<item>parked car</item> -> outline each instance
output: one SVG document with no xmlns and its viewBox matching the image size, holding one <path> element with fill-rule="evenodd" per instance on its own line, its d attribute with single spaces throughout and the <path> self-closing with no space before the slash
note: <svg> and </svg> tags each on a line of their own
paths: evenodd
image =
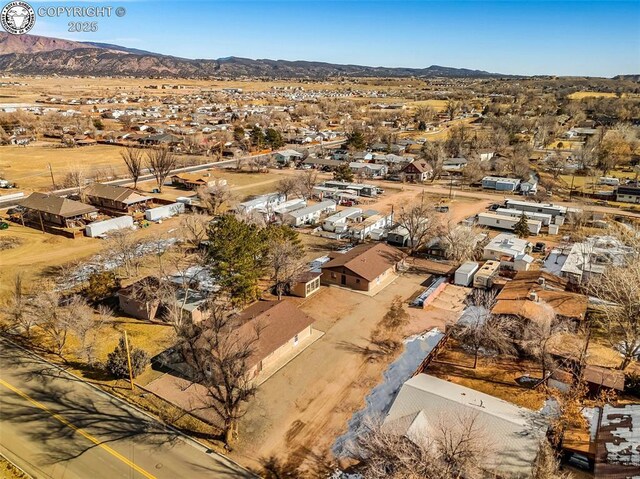
<svg viewBox="0 0 640 479">
<path fill-rule="evenodd" d="M 546 248 L 546 244 L 543 242 L 538 242 L 533 246 L 532 251 L 535 252 L 544 252 Z"/>
</svg>

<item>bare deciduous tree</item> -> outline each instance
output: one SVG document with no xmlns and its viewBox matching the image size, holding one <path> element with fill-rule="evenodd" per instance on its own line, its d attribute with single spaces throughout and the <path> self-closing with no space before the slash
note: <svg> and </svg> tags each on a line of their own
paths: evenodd
<svg viewBox="0 0 640 479">
<path fill-rule="evenodd" d="M 136 238 L 134 232 L 128 229 L 113 230 L 107 234 L 107 250 L 111 252 L 119 264 L 122 265 L 127 276 L 137 275 L 139 267 L 142 261 L 142 258 L 138 251 L 140 243 Z"/>
<path fill-rule="evenodd" d="M 156 181 L 158 189 L 161 192 L 166 179 L 170 173 L 176 166 L 176 157 L 167 147 L 160 147 L 158 148 L 154 148 L 147 151 L 146 160 L 147 166 L 150 172 L 154 177 Z"/>
<path fill-rule="evenodd" d="M 246 412 L 244 405 L 255 394 L 256 385 L 251 376 L 251 359 L 260 334 L 260 327 L 251 328 L 243 327 L 231 312 L 227 302 L 212 301 L 209 307 L 209 317 L 202 324 L 182 329 L 181 350 L 190 370 L 191 381 L 203 387 L 205 396 L 202 400 L 206 406 L 214 411 L 221 421 L 225 445 L 230 446 L 236 434 L 237 422 Z"/>
<path fill-rule="evenodd" d="M 217 180 L 214 185 L 199 187 L 197 191 L 198 198 L 209 214 L 215 216 L 222 213 L 225 205 L 228 207 L 234 197 L 230 188 L 227 184 Z"/>
<path fill-rule="evenodd" d="M 143 168 L 143 154 L 142 150 L 137 148 L 130 147 L 120 151 L 120 154 L 127 168 L 127 170 L 134 182 L 134 189 L 136 189 L 138 180 L 142 174 Z"/>
<path fill-rule="evenodd" d="M 473 479 L 484 477 L 483 461 L 491 450 L 476 415 L 460 413 L 456 417 L 440 418 L 433 418 L 433 427 L 408 435 L 391 427 L 375 421 L 369 421 L 358 434 L 349 452 L 352 457 L 360 462 L 357 470 L 367 479 L 463 479 Z"/>
<path fill-rule="evenodd" d="M 633 358 L 640 356 L 640 263 L 636 259 L 623 267 L 614 266 L 607 268 L 603 274 L 590 280 L 587 284 L 587 289 L 591 295 L 603 300 L 597 307 L 596 325 L 603 330 L 605 336 L 613 346 L 620 350 L 623 355 L 623 359 L 619 367 L 624 370 Z"/>
<path fill-rule="evenodd" d="M 515 327 L 515 321 L 507 317 L 492 315 L 491 310 L 495 304 L 495 291 L 474 290 L 470 306 L 454 327 L 454 337 L 464 346 L 470 349 L 474 355 L 474 361 L 473 368 L 476 370 L 480 353 L 488 354 L 502 354 L 511 355 L 515 353 L 513 334 Z"/>
<path fill-rule="evenodd" d="M 268 252 L 267 256 L 269 266 L 272 272 L 272 279 L 277 297 L 280 300 L 292 282 L 294 278 L 304 270 L 305 264 L 303 261 L 304 251 L 300 243 L 284 237 L 277 237 L 272 239 L 268 243 Z"/>
<path fill-rule="evenodd" d="M 402 207 L 399 216 L 399 224 L 405 228 L 408 232 L 409 248 L 409 254 L 412 254 L 421 249 L 427 242 L 438 234 L 440 227 L 439 223 L 436 219 L 436 215 L 434 207 L 423 202 L 419 202 L 407 207 Z"/>
<path fill-rule="evenodd" d="M 536 319 L 527 321 L 522 334 L 522 346 L 527 353 L 539 361 L 542 371 L 542 380 L 546 382 L 548 374 L 556 365 L 550 350 L 550 347 L 553 339 L 569 330 L 567 322 L 557 318 L 553 309 L 549 304 L 541 303 L 545 306 L 544 310 L 544 314 L 539 315 Z"/>
<path fill-rule="evenodd" d="M 289 199 L 289 196 L 296 192 L 298 189 L 298 184 L 296 178 L 292 177 L 284 177 L 278 182 L 277 187 L 277 191 L 285 196 L 285 199 Z"/>
<path fill-rule="evenodd" d="M 30 309 L 28 299 L 25 294 L 24 289 L 22 272 L 15 275 L 13 282 L 13 288 L 9 310 L 8 312 L 11 324 L 15 328 L 21 328 L 28 339 L 30 336 L 32 327 L 37 324 L 37 317 Z"/>
<path fill-rule="evenodd" d="M 472 259 L 476 250 L 477 243 L 476 234 L 470 227 L 462 226 L 450 221 L 445 225 L 442 237 L 442 241 L 444 245 L 444 253 L 446 258 L 457 262 L 461 262 Z"/>
<path fill-rule="evenodd" d="M 312 169 L 306 170 L 297 178 L 297 184 L 298 190 L 301 196 L 305 199 L 307 199 L 311 197 L 313 193 L 313 189 L 317 182 L 318 174 L 317 170 Z"/>
</svg>

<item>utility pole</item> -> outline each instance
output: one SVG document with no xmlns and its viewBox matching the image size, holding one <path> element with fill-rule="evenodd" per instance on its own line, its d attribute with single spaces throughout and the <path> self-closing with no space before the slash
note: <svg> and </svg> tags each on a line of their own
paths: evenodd
<svg viewBox="0 0 640 479">
<path fill-rule="evenodd" d="M 56 186 L 53 173 L 52 168 L 50 163 L 48 163 L 48 166 L 50 173 L 53 189 L 56 189 Z"/>
<path fill-rule="evenodd" d="M 574 188 L 575 172 L 574 170 L 574 173 L 572 175 L 571 189 L 570 190 L 569 200 L 573 199 L 572 198 Z"/>
<path fill-rule="evenodd" d="M 128 341 L 128 338 L 126 330 L 124 331 L 125 345 L 126 349 L 128 366 L 131 389 L 133 392 L 134 390 L 133 374 L 132 372 L 131 359 Z"/>
</svg>

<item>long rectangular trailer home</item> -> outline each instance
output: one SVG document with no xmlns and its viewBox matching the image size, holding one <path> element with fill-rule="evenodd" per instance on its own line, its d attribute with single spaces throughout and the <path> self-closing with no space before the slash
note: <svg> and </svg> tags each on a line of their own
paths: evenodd
<svg viewBox="0 0 640 479">
<path fill-rule="evenodd" d="M 478 216 L 478 225 L 490 227 L 492 228 L 513 231 L 515 226 L 519 222 L 519 217 L 515 217 L 490 213 L 480 213 Z M 527 223 L 530 233 L 534 235 L 539 234 L 542 226 L 542 222 L 538 220 L 527 219 Z"/>
<path fill-rule="evenodd" d="M 548 214 L 555 218 L 557 216 L 566 216 L 567 212 L 567 208 L 563 206 L 548 204 L 522 201 L 510 199 L 507 199 L 505 204 L 506 208 L 527 212 Z"/>
</svg>

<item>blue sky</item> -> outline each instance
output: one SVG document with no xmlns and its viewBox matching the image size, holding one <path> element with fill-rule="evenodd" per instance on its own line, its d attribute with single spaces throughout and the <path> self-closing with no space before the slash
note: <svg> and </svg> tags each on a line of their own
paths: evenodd
<svg viewBox="0 0 640 479">
<path fill-rule="evenodd" d="M 230 56 L 295 60 L 308 60 L 380 66 L 426 67 L 433 64 L 478 69 L 502 73 L 611 76 L 622 73 L 640 73 L 640 1 L 485 1 L 477 0 L 455 1 L 343 0 L 321 1 L 236 0 L 192 1 L 113 1 L 91 2 L 77 0 L 73 2 L 32 1 L 33 8 L 64 5 L 126 7 L 125 17 L 98 18 L 99 32 L 79 34 L 66 32 L 70 17 L 39 17 L 31 33 L 83 41 L 101 41 L 188 58 L 214 58 Z"/>
</svg>

